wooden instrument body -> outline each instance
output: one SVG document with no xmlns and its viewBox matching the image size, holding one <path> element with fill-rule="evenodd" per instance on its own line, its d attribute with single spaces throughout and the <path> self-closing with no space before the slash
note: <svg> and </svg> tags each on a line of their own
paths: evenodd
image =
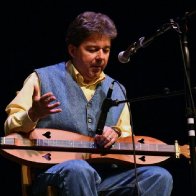
<svg viewBox="0 0 196 196">
<path fill-rule="evenodd" d="M 62 130 L 50 129 L 35 129 L 27 135 L 23 135 L 18 133 L 14 133 L 4 137 L 4 140 L 1 139 L 1 154 L 9 158 L 22 164 L 38 166 L 48 165 L 52 165 L 68 160 L 78 159 L 82 159 L 86 160 L 90 162 L 108 162 L 129 164 L 134 163 L 133 151 L 136 155 L 136 164 L 143 165 L 147 165 L 156 164 L 164 161 L 172 157 L 172 154 L 174 158 L 177 153 L 183 154 L 184 156 L 188 156 L 188 145 L 181 146 L 177 146 L 179 152 L 176 152 L 176 146 L 174 145 L 169 145 L 157 139 L 151 137 L 145 136 L 134 136 L 135 151 L 133 146 L 132 137 L 119 138 L 117 142 L 113 145 L 111 149 L 101 149 L 97 147 L 94 143 L 94 139 L 90 137 L 67 131 Z"/>
</svg>

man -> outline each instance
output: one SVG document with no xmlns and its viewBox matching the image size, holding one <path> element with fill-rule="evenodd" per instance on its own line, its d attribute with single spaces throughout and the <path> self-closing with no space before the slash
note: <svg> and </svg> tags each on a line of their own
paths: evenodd
<svg viewBox="0 0 196 196">
<path fill-rule="evenodd" d="M 125 89 L 121 84 L 103 72 L 109 60 L 112 39 L 117 37 L 117 31 L 114 23 L 109 17 L 101 13 L 89 12 L 87 11 L 78 15 L 68 28 L 66 39 L 67 47 L 70 59 L 67 63 L 63 62 L 42 68 L 36 69 L 26 80 L 22 88 L 14 99 L 5 109 L 8 114 L 8 118 L 5 122 L 5 130 L 6 134 L 13 132 L 25 132 L 27 133 L 36 128 L 49 128 L 67 130 L 91 137 L 93 137 L 98 148 L 110 148 L 119 137 L 131 136 L 130 112 L 127 104 L 120 104 L 109 109 L 103 130 L 96 132 L 103 102 L 106 99 L 109 89 L 112 99 L 124 100 L 126 97 Z M 85 196 L 108 195 L 119 195 L 169 196 L 172 190 L 172 177 L 169 172 L 162 168 L 155 166 L 139 167 L 136 171 L 119 164 L 107 163 L 93 163 L 91 164 L 84 160 L 77 159 L 62 162 L 53 166 L 40 174 L 35 180 L 33 188 L 33 192 L 35 195 L 43 192 L 49 184 L 58 188 L 59 195 Z"/>
</svg>

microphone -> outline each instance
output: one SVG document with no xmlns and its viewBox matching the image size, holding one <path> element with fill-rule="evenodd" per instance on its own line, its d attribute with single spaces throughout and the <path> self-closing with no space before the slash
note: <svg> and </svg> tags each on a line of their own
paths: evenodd
<svg viewBox="0 0 196 196">
<path fill-rule="evenodd" d="M 135 42 L 128 47 L 125 51 L 121 51 L 118 55 L 118 60 L 122 63 L 128 63 L 130 60 L 130 56 L 134 55 L 137 51 L 139 48 L 144 47 L 143 44 L 143 40 L 144 42 L 145 37 L 141 37 L 138 42 Z"/>
<path fill-rule="evenodd" d="M 102 104 L 100 117 L 99 118 L 96 131 L 97 134 L 101 135 L 103 131 L 105 124 L 107 116 L 107 114 L 110 108 L 113 104 L 113 102 L 111 98 L 113 90 L 114 82 L 115 82 L 114 80 L 111 84 L 107 93 L 107 95 Z"/>
</svg>

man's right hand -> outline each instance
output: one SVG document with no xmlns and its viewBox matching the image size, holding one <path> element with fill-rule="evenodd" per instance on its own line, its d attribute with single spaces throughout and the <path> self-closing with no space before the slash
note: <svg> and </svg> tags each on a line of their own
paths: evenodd
<svg viewBox="0 0 196 196">
<path fill-rule="evenodd" d="M 51 114 L 53 114 L 61 112 L 62 110 L 63 109 L 57 107 L 60 106 L 60 103 L 53 94 L 52 92 L 49 92 L 41 96 L 39 96 L 38 87 L 36 86 L 34 86 L 34 91 L 32 97 L 32 107 L 29 109 L 28 114 L 32 121 L 35 122 L 42 118 L 43 118 Z"/>
</svg>

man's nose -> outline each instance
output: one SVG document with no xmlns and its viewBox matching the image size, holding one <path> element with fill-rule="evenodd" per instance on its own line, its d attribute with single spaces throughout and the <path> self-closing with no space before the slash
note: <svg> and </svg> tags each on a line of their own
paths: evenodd
<svg viewBox="0 0 196 196">
<path fill-rule="evenodd" d="M 101 49 L 98 51 L 97 52 L 96 58 L 99 59 L 103 59 L 104 57 L 104 53 L 102 49 Z"/>
</svg>

